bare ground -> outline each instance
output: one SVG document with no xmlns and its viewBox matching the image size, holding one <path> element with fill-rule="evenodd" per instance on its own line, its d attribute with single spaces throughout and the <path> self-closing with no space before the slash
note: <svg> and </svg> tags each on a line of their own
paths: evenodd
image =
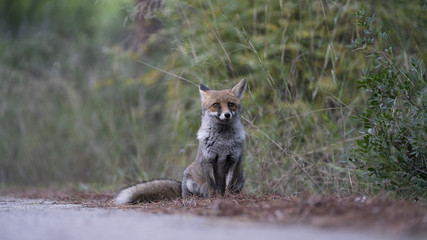
<svg viewBox="0 0 427 240">
<path fill-rule="evenodd" d="M 166 214 L 179 214 L 233 218 L 246 221 L 253 221 L 276 224 L 299 224 L 325 228 L 359 229 L 389 233 L 427 235 L 427 204 L 405 200 L 391 200 L 381 196 L 369 197 L 345 197 L 312 195 L 304 197 L 299 197 L 272 195 L 229 195 L 207 199 L 193 198 L 185 201 L 181 199 L 160 201 L 151 203 L 143 203 L 135 205 L 119 206 L 112 204 L 114 193 L 104 192 L 100 193 L 71 190 L 1 190 L 0 195 L 19 198 L 42 199 L 53 201 L 59 204 L 69 203 L 91 208 L 109 208 L 132 209 L 149 213 Z"/>
</svg>

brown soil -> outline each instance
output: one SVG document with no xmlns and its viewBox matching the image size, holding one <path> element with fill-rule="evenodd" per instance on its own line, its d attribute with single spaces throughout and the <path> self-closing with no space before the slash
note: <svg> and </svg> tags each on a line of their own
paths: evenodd
<svg viewBox="0 0 427 240">
<path fill-rule="evenodd" d="M 71 190 L 54 191 L 50 190 L 26 190 L 24 191 L 0 191 L 0 195 L 22 198 L 36 198 L 49 200 L 55 203 L 64 203 L 79 204 L 85 207 L 131 209 L 145 212 L 161 214 L 187 214 L 203 216 L 228 217 L 246 221 L 257 221 L 278 224 L 304 224 L 318 227 L 335 228 L 347 228 L 371 230 L 390 233 L 410 233 L 427 234 L 427 204 L 400 200 L 390 200 L 383 197 L 348 197 L 326 196 L 288 197 L 276 195 L 232 195 L 207 199 L 193 198 L 184 201 L 180 199 L 124 206 L 117 206 L 112 203 L 114 193 L 99 193 Z"/>
</svg>

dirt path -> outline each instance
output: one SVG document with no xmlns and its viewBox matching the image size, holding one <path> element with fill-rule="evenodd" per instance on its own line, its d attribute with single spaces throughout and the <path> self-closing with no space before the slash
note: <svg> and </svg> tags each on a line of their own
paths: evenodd
<svg viewBox="0 0 427 240">
<path fill-rule="evenodd" d="M 378 198 L 345 198 L 312 196 L 303 199 L 271 195 L 265 196 L 256 196 L 242 195 L 211 199 L 192 199 L 183 204 L 182 200 L 178 200 L 117 207 L 111 203 L 112 194 L 105 194 L 67 191 L 63 192 L 53 191 L 26 191 L 22 192 L 0 192 L 0 239 L 94 239 L 146 238 L 151 237 L 162 239 L 202 239 L 236 239 L 256 239 L 260 236 L 266 239 L 324 239 L 333 237 L 341 239 L 427 239 L 427 205 L 404 201 L 394 201 Z"/>
</svg>

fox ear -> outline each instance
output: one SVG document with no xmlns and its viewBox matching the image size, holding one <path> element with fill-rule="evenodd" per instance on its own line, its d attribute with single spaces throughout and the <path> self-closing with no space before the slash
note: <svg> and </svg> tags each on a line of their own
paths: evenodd
<svg viewBox="0 0 427 240">
<path fill-rule="evenodd" d="M 207 91 L 210 90 L 208 87 L 203 84 L 200 84 L 199 86 L 199 90 L 203 91 Z"/>
<path fill-rule="evenodd" d="M 239 83 L 234 86 L 231 91 L 240 99 L 242 99 L 246 90 L 247 85 L 246 80 L 247 79 L 242 79 Z"/>
<path fill-rule="evenodd" d="M 202 84 L 199 85 L 199 90 L 201 97 L 202 101 L 203 100 L 205 95 L 206 95 L 206 92 L 210 90 L 208 87 Z"/>
</svg>

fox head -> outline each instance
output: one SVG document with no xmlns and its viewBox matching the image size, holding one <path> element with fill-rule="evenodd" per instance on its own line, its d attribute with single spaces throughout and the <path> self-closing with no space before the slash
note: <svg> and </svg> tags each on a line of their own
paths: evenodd
<svg viewBox="0 0 427 240">
<path fill-rule="evenodd" d="M 241 101 L 244 95 L 247 86 L 246 79 L 243 79 L 231 89 L 221 90 L 212 90 L 201 83 L 199 89 L 200 93 L 202 102 L 202 116 L 211 118 L 215 119 L 220 123 L 227 123 L 240 118 Z"/>
</svg>

